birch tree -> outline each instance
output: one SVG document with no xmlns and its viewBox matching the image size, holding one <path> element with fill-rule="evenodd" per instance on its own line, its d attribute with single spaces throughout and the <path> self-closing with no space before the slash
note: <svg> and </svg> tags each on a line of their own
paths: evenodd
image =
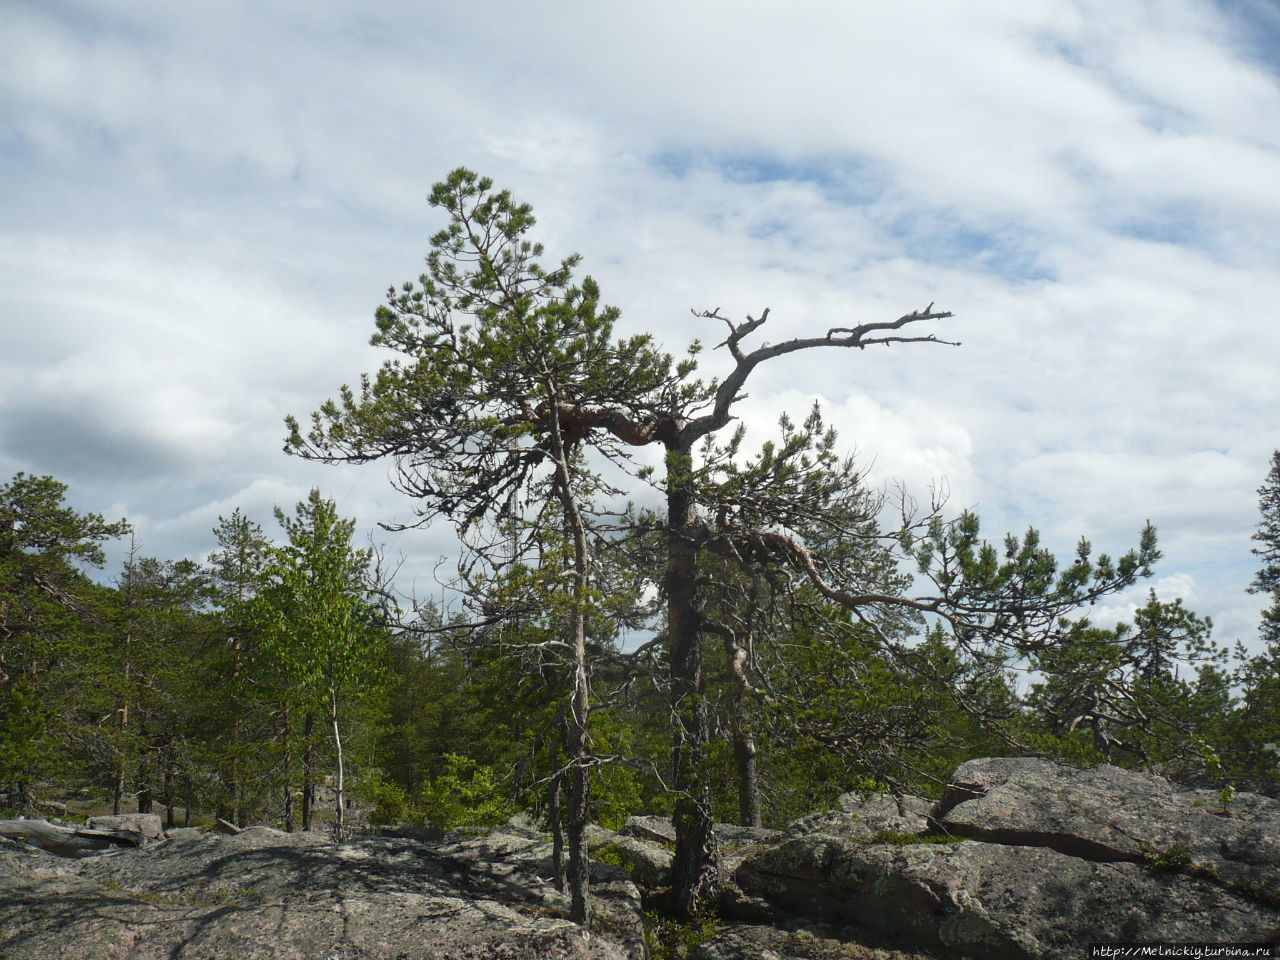
<svg viewBox="0 0 1280 960">
<path fill-rule="evenodd" d="M 298 503 L 291 518 L 277 507 L 276 516 L 289 541 L 274 551 L 266 586 L 257 597 L 258 619 L 263 626 L 262 655 L 285 680 L 286 692 L 304 711 L 318 711 L 325 717 L 335 756 L 335 816 L 337 836 L 346 835 L 344 721 L 351 701 L 374 687 L 381 679 L 386 641 L 371 583 L 371 551 L 353 548 L 354 520 L 339 518 L 335 503 L 313 488 L 306 501 Z"/>
</svg>

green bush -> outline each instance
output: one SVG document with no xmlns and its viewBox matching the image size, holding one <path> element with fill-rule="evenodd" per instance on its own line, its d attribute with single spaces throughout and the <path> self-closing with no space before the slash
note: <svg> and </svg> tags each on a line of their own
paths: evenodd
<svg viewBox="0 0 1280 960">
<path fill-rule="evenodd" d="M 375 826 L 385 826 L 413 823 L 418 818 L 406 791 L 394 781 L 387 780 L 378 770 L 365 773 L 357 783 L 353 791 L 358 800 L 370 807 L 368 814 L 368 822 Z"/>
<path fill-rule="evenodd" d="M 507 821 L 513 813 L 513 806 L 492 768 L 459 754 L 446 754 L 446 772 L 425 782 L 422 791 L 422 811 L 425 821 L 432 826 L 444 830 L 460 826 L 496 826 Z"/>
<path fill-rule="evenodd" d="M 685 922 L 661 916 L 652 911 L 646 911 L 646 939 L 651 960 L 688 960 L 698 948 L 716 935 L 719 927 L 718 919 L 714 916 L 699 917 Z"/>
</svg>

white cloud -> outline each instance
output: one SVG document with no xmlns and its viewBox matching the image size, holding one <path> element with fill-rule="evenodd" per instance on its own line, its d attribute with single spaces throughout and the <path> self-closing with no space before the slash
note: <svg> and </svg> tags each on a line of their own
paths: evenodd
<svg viewBox="0 0 1280 960">
<path fill-rule="evenodd" d="M 743 414 L 755 431 L 770 430 L 782 407 L 801 415 L 814 395 L 878 478 L 904 479 L 916 492 L 945 477 L 956 507 L 976 505 L 992 535 L 1036 523 L 1063 550 L 1082 532 L 1113 553 L 1126 547 L 1148 515 L 1160 528 L 1167 556 L 1159 575 L 1194 585 L 1200 610 L 1247 637 L 1258 607 L 1246 594 L 1256 488 L 1274 447 L 1280 327 L 1268 320 L 1280 293 L 1280 82 L 1238 10 L 1184 0 L 860 4 L 796 3 L 415 5 L 88 3 L 66 2 L 9 9 L 0 43 L 0 109 L 12 131 L 0 150 L 18 190 L 5 197 L 0 250 L 0 467 L 60 473 L 87 509 L 113 502 L 144 523 L 156 547 L 198 555 L 219 510 L 296 499 L 313 483 L 345 499 L 346 474 L 280 457 L 283 414 L 304 414 L 379 360 L 366 346 L 371 311 L 388 284 L 416 275 L 437 217 L 422 202 L 431 183 L 459 163 L 474 167 L 534 204 L 550 257 L 579 249 L 629 330 L 648 329 L 676 351 L 694 336 L 714 345 L 724 332 L 687 311 L 719 305 L 731 317 L 773 308 L 760 337 L 771 342 L 868 319 L 889 319 L 933 301 L 958 314 L 936 331 L 964 348 L 917 345 L 789 358 L 755 372 Z M 374 470 L 349 493 L 361 521 L 407 518 L 406 505 Z M 447 530 L 414 549 L 445 549 Z"/>
</svg>

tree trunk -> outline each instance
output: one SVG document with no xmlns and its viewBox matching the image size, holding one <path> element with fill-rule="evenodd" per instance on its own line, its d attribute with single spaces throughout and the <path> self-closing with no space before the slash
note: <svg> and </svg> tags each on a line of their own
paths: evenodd
<svg viewBox="0 0 1280 960">
<path fill-rule="evenodd" d="M 308 710 L 305 716 L 304 723 L 303 783 L 302 800 L 302 829 L 305 833 L 311 829 L 314 800 L 313 742 L 314 728 L 314 713 Z"/>
<path fill-rule="evenodd" d="M 591 913 L 589 892 L 590 867 L 586 833 L 589 818 L 590 772 L 590 747 L 587 727 L 590 706 L 586 656 L 585 629 L 588 580 L 588 548 L 585 525 L 572 487 L 569 465 L 569 452 L 564 445 L 557 413 L 557 404 L 552 403 L 553 419 L 550 439 L 556 467 L 555 488 L 563 510 L 565 527 L 573 548 L 573 573 L 569 630 L 569 639 L 573 652 L 573 685 L 566 725 L 566 749 L 569 767 L 568 848 L 568 883 L 571 902 L 571 919 L 584 927 L 589 926 Z"/>
<path fill-rule="evenodd" d="M 232 676 L 232 709 L 237 712 L 232 724 L 231 739 L 231 762 L 229 790 L 231 805 L 231 821 L 238 827 L 244 827 L 243 794 L 240 770 L 240 728 L 241 720 L 239 714 L 241 709 L 240 686 L 241 660 L 242 643 L 237 630 L 237 636 L 233 639 L 232 648 L 233 653 Z M 243 602 L 243 586 L 241 585 L 238 598 L 238 602 Z"/>
<path fill-rule="evenodd" d="M 173 829 L 175 825 L 173 786 L 173 772 L 171 760 L 165 760 L 163 785 L 164 795 L 163 803 L 166 809 L 166 829 Z"/>
<path fill-rule="evenodd" d="M 762 820 L 757 769 L 757 752 L 754 739 L 750 731 L 738 730 L 734 736 L 733 743 L 738 775 L 740 822 L 743 827 L 762 827 Z"/>
<path fill-rule="evenodd" d="M 144 785 L 139 790 L 137 796 L 137 812 L 142 813 L 151 813 L 153 806 L 153 793 L 150 785 Z"/>
<path fill-rule="evenodd" d="M 346 832 L 344 759 L 343 748 L 338 719 L 338 706 L 336 690 L 330 690 L 330 716 L 336 756 L 336 796 L 337 838 L 345 838 Z"/>
<path fill-rule="evenodd" d="M 585 724 L 585 711 L 587 696 L 585 671 L 580 663 L 574 693 L 574 712 L 583 711 L 582 721 L 571 717 L 569 724 L 570 737 L 567 750 L 572 764 L 569 781 L 568 836 L 568 882 L 571 901 L 571 919 L 584 926 L 589 925 L 591 909 L 589 895 L 590 871 L 586 829 L 589 818 L 589 778 L 590 768 L 586 762 L 589 754 Z"/>
<path fill-rule="evenodd" d="M 559 758 L 558 753 L 553 754 L 553 764 L 558 766 L 552 777 L 549 793 L 548 816 L 552 832 L 554 877 L 557 891 L 564 894 L 566 881 L 564 857 L 564 834 L 561 810 L 561 802 L 563 779 L 558 768 Z"/>
<path fill-rule="evenodd" d="M 126 782 L 127 739 L 129 723 L 129 688 L 131 676 L 131 656 L 133 617 L 132 610 L 134 603 L 131 585 L 126 596 L 126 608 L 128 612 L 125 620 L 122 657 L 122 690 L 123 700 L 119 709 L 120 755 L 113 793 L 113 815 L 120 815 L 123 811 L 123 805 Z M 136 539 L 131 538 L 126 570 L 131 568 L 135 560 Z M 131 579 L 125 582 L 132 583 Z"/>
<path fill-rule="evenodd" d="M 676 847 L 672 870 L 671 907 L 678 917 L 693 917 L 715 898 L 719 875 L 717 850 L 713 836 L 710 787 L 703 770 L 708 729 L 704 696 L 703 665 L 696 586 L 698 548 L 691 538 L 697 517 L 693 486 L 691 447 L 673 444 L 667 451 L 667 478 L 669 558 L 667 576 L 670 691 L 673 723 L 673 789 L 677 798 L 674 813 Z"/>
<path fill-rule="evenodd" d="M 121 749 L 121 754 L 116 772 L 113 794 L 113 815 L 120 815 L 123 811 L 123 803 L 126 785 L 125 736 L 128 726 L 128 705 L 127 700 L 119 710 L 120 715 Z M 127 681 L 128 675 L 128 670 L 126 666 L 125 675 Z"/>
<path fill-rule="evenodd" d="M 283 809 L 284 828 L 286 832 L 293 832 L 294 826 L 294 817 L 292 783 L 292 758 L 289 709 L 286 705 L 283 712 L 283 726 L 284 748 L 283 754 L 284 784 Z"/>
</svg>

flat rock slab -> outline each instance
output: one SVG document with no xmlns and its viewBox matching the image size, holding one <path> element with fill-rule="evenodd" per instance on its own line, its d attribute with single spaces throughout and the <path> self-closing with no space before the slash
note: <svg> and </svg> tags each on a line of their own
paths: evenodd
<svg viewBox="0 0 1280 960">
<path fill-rule="evenodd" d="M 788 828 L 787 835 L 807 835 L 821 833 L 857 841 L 869 841 L 882 834 L 909 835 L 927 831 L 933 805 L 930 801 L 914 796 L 895 797 L 885 794 L 869 794 L 853 792 L 838 797 L 835 810 L 816 813 L 796 820 Z"/>
<path fill-rule="evenodd" d="M 671 818 L 658 816 L 631 816 L 627 820 L 619 833 L 650 843 L 662 844 L 674 848 L 676 837 L 675 828 Z M 772 840 L 781 835 L 781 831 L 760 827 L 746 827 L 735 824 L 718 822 L 713 824 L 713 832 L 717 842 L 723 848 L 730 848 Z"/>
<path fill-rule="evenodd" d="M 664 845 L 621 834 L 615 837 L 609 848 L 640 885 L 650 890 L 669 885 L 674 853 Z"/>
<path fill-rule="evenodd" d="M 1089 941 L 1219 942 L 1224 939 L 1270 943 L 1280 937 L 1280 921 L 1275 912 L 1206 880 L 1126 862 L 1095 862 L 1041 847 L 1023 847 L 981 842 L 900 844 L 862 844 L 821 836 L 792 838 L 746 861 L 736 873 L 740 888 L 791 911 L 840 920 L 875 930 L 895 943 L 952 956 L 1014 960 L 1076 958 Z"/>
<path fill-rule="evenodd" d="M 658 816 L 633 816 L 628 818 L 619 832 L 624 836 L 632 837 L 650 843 L 664 844 L 673 848 L 676 840 L 675 828 L 671 818 Z"/>
<path fill-rule="evenodd" d="M 944 832 L 1006 844 L 1047 847 L 1085 859 L 1147 863 L 1219 882 L 1238 893 L 1280 908 L 1280 802 L 1246 793 L 1227 806 L 1203 791 L 1180 791 L 1161 777 L 1111 766 L 1082 770 L 1035 758 L 990 758 L 966 762 L 954 772 L 935 816 L 935 825 Z"/>
<path fill-rule="evenodd" d="M 550 857 L 525 838 L 473 837 L 435 848 L 408 840 L 374 840 L 335 847 L 318 838 L 253 827 L 233 836 L 185 836 L 137 849 L 123 849 L 80 860 L 62 860 L 16 844 L 0 845 L 0 955 L 9 960 L 203 960 L 271 958 L 275 960 L 444 960 L 448 958 L 638 960 L 643 954 L 634 937 L 642 921 L 635 887 L 614 877 L 602 877 L 598 891 L 603 921 L 616 925 L 618 935 L 587 934 L 566 919 L 567 901 L 547 886 L 543 870 Z"/>
</svg>

